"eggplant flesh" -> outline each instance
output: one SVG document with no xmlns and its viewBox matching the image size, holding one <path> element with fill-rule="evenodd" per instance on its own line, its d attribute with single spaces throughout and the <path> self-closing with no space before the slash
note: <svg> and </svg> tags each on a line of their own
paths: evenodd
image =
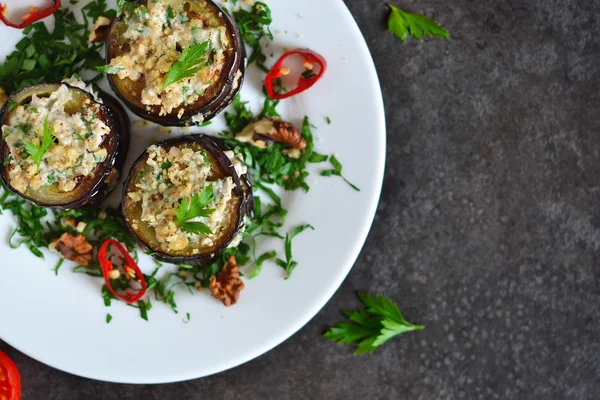
<svg viewBox="0 0 600 400">
<path fill-rule="evenodd" d="M 248 181 L 243 182 L 237 172 L 231 160 L 223 151 L 213 138 L 202 134 L 197 134 L 163 141 L 155 144 L 166 158 L 158 158 L 155 147 L 150 148 L 140 156 L 134 164 L 125 182 L 122 203 L 122 212 L 127 225 L 142 247 L 158 260 L 178 264 L 186 264 L 198 266 L 205 266 L 222 253 L 233 243 L 243 227 L 251 192 Z M 148 193 L 149 198 L 163 198 L 163 193 L 177 193 L 182 188 L 186 187 L 185 178 L 177 183 L 169 179 L 165 181 L 156 177 L 152 171 L 158 171 L 152 162 L 168 170 L 164 173 L 170 177 L 180 167 L 170 168 L 179 161 L 167 158 L 166 154 L 179 154 L 189 148 L 196 154 L 203 153 L 204 161 L 210 167 L 210 172 L 206 172 L 205 179 L 201 184 L 205 187 L 211 184 L 218 186 L 230 177 L 233 184 L 231 188 L 231 197 L 227 200 L 221 200 L 224 205 L 217 205 L 216 199 L 213 207 L 222 212 L 221 220 L 211 234 L 197 236 L 182 246 L 173 247 L 172 242 L 159 235 L 165 226 L 176 222 L 175 217 L 167 211 L 165 215 L 172 215 L 158 225 L 150 223 L 144 216 L 149 214 L 152 221 L 156 220 L 155 216 L 171 208 L 175 209 L 181 206 L 180 200 L 168 200 L 168 205 L 155 210 L 151 208 L 144 209 L 144 203 L 141 199 L 145 186 L 144 179 L 159 182 L 165 182 L 166 186 L 161 193 L 154 192 Z M 178 228 L 177 235 L 194 236 L 185 232 L 182 228 Z M 194 193 L 190 192 L 180 198 L 190 201 Z M 226 194 L 215 192 L 215 199 Z M 165 165 L 165 160 L 174 160 Z M 191 171 L 190 176 L 197 177 Z M 195 161 L 187 161 L 188 164 Z"/>
<path fill-rule="evenodd" d="M 115 93 L 131 111 L 140 117 L 164 126 L 186 126 L 203 123 L 213 118 L 231 103 L 241 88 L 244 79 L 246 52 L 238 28 L 231 16 L 210 0 L 159 0 L 165 7 L 170 6 L 176 16 L 183 15 L 191 21 L 200 20 L 206 28 L 225 28 L 227 45 L 222 54 L 225 61 L 217 79 L 213 80 L 198 98 L 190 104 L 185 100 L 180 101 L 172 110 L 174 97 L 170 99 L 162 87 L 152 88 L 151 100 L 146 99 L 143 103 L 142 92 L 156 81 L 164 82 L 167 74 L 163 69 L 157 80 L 156 67 L 146 69 L 135 79 L 114 74 L 108 74 L 109 84 Z M 116 57 L 127 57 L 137 44 L 125 37 L 128 26 L 128 15 L 124 14 L 113 22 L 107 39 L 106 52 L 106 61 L 108 65 Z M 188 89 L 181 88 L 181 92 L 177 91 L 177 99 L 186 99 Z M 157 0 L 138 1 L 149 8 Z M 163 108 L 165 101 L 169 103 L 168 111 Z M 183 50 L 178 43 L 176 50 L 181 53 Z M 203 69 L 197 73 L 196 77 L 202 76 Z"/>
<path fill-rule="evenodd" d="M 68 209 L 78 208 L 87 204 L 98 202 L 108 194 L 110 188 L 114 188 L 126 155 L 129 139 L 129 125 L 127 119 L 116 118 L 120 111 L 97 102 L 92 94 L 78 88 L 65 83 L 44 83 L 29 86 L 11 95 L 0 112 L 0 126 L 10 126 L 10 117 L 22 106 L 26 106 L 31 102 L 34 95 L 41 99 L 46 98 L 65 86 L 70 99 L 65 103 L 64 110 L 67 115 L 74 115 L 85 110 L 93 110 L 95 117 L 104 123 L 108 130 L 103 137 L 98 149 L 106 151 L 106 156 L 103 161 L 98 161 L 87 174 L 74 177 L 75 183 L 73 190 L 61 190 L 57 182 L 45 184 L 35 188 L 30 185 L 23 190 L 17 189 L 15 182 L 11 182 L 11 169 L 16 167 L 10 161 L 14 157 L 4 135 L 0 145 L 0 160 L 2 167 L 0 171 L 0 177 L 7 188 L 17 195 L 42 207 Z M 44 126 L 30 126 L 35 130 L 41 131 Z M 50 168 L 49 166 L 42 164 L 41 168 Z M 18 157 L 22 157 L 28 153 L 24 152 Z M 51 146 L 47 151 L 53 151 Z M 39 172 L 48 172 L 43 170 Z"/>
</svg>

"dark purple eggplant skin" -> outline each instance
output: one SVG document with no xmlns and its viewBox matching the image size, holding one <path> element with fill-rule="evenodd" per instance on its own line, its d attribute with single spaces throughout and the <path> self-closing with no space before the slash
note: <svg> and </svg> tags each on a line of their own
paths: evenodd
<svg viewBox="0 0 600 400">
<path fill-rule="evenodd" d="M 132 227 L 132 223 L 144 224 L 130 217 L 127 209 L 129 188 L 135 183 L 137 166 L 146 161 L 147 157 L 146 151 L 135 161 L 123 186 L 123 193 L 121 205 L 121 210 L 126 224 L 143 249 L 159 261 L 177 264 L 185 264 L 203 267 L 208 265 L 212 261 L 223 253 L 234 239 L 243 226 L 244 216 L 247 212 L 248 204 L 252 191 L 248 181 L 239 177 L 231 161 L 223 152 L 222 144 L 218 143 L 215 138 L 202 134 L 196 134 L 165 140 L 155 144 L 165 149 L 176 146 L 195 144 L 200 146 L 211 155 L 224 175 L 232 177 L 235 184 L 235 193 L 240 200 L 235 221 L 233 233 L 224 244 L 209 254 L 201 254 L 186 256 L 174 256 L 158 250 L 147 243 Z"/>
<path fill-rule="evenodd" d="M 0 168 L 0 177 L 5 185 L 9 190 L 22 198 L 42 207 L 60 209 L 73 209 L 99 202 L 108 194 L 107 186 L 113 181 L 111 174 L 118 163 L 123 164 L 124 160 L 121 148 L 127 150 L 129 141 L 129 126 L 124 126 L 115 117 L 115 112 L 108 106 L 99 104 L 100 118 L 109 126 L 111 133 L 105 139 L 102 146 L 108 150 L 108 158 L 96 167 L 93 179 L 86 177 L 80 178 L 80 182 L 74 191 L 64 194 L 64 201 L 56 202 L 50 202 L 41 195 L 36 195 L 20 193 L 12 186 L 8 177 L 8 166 Z M 9 101 L 13 101 L 19 105 L 29 102 L 33 94 L 40 96 L 46 96 L 57 90 L 63 84 L 91 102 L 97 103 L 90 93 L 65 83 L 43 83 L 41 84 L 31 85 L 11 95 L 0 112 L 0 126 L 6 125 L 10 112 L 8 108 Z M 0 163 L 4 166 L 4 161 L 11 151 L 8 146 L 3 139 L 0 143 Z"/>
<path fill-rule="evenodd" d="M 222 85 L 221 89 L 207 101 L 203 96 L 195 104 L 187 106 L 181 106 L 175 109 L 169 114 L 165 116 L 159 116 L 160 106 L 150 106 L 150 111 L 136 98 L 132 96 L 130 90 L 125 90 L 123 83 L 117 75 L 111 74 L 107 75 L 108 81 L 112 89 L 119 99 L 135 114 L 139 117 L 164 126 L 193 126 L 192 117 L 202 113 L 204 123 L 209 121 L 230 105 L 241 89 L 244 81 L 246 64 L 246 51 L 237 25 L 231 16 L 211 0 L 204 0 L 215 10 L 230 33 L 233 49 L 232 53 L 227 56 L 228 66 L 220 81 L 212 86 Z M 119 54 L 119 48 L 117 41 L 119 30 L 123 30 L 124 15 L 114 20 L 110 28 L 106 44 L 106 63 L 110 64 L 111 60 Z M 182 117 L 178 118 L 178 114 L 181 109 L 185 110 Z M 198 0 L 181 0 L 186 4 Z M 236 74 L 242 73 L 236 84 Z M 138 3 L 146 3 L 146 1 L 138 1 Z"/>
</svg>

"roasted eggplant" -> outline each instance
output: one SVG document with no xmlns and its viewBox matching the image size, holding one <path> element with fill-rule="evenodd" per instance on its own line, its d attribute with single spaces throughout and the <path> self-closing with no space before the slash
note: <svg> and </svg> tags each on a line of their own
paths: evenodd
<svg viewBox="0 0 600 400">
<path fill-rule="evenodd" d="M 140 117 L 165 126 L 183 126 L 197 124 L 208 121 L 229 105 L 241 88 L 245 67 L 245 50 L 237 27 L 230 15 L 222 10 L 212 0 L 149 0 L 136 2 L 137 8 L 125 11 L 111 26 L 107 41 L 106 56 L 108 79 L 113 90 L 129 109 Z M 187 65 L 178 65 L 188 73 L 170 75 L 176 69 L 174 65 L 185 58 Z M 195 58 L 190 53 L 194 47 Z M 202 50 L 197 47 L 206 44 Z"/>
<path fill-rule="evenodd" d="M 115 185 L 124 162 L 129 142 L 129 123 L 125 113 L 117 104 L 105 105 L 97 101 L 91 93 L 65 83 L 46 83 L 29 86 L 11 95 L 0 113 L 0 122 L 3 134 L 0 144 L 0 176 L 7 188 L 22 197 L 44 207 L 70 209 L 100 201 Z"/>
<path fill-rule="evenodd" d="M 204 266 L 231 246 L 238 244 L 251 198 L 251 189 L 245 176 L 246 169 L 242 161 L 231 151 L 223 151 L 222 144 L 208 136 L 200 134 L 166 140 L 149 147 L 135 162 L 124 185 L 122 212 L 130 230 L 144 248 L 158 260 L 178 264 Z M 201 209 L 198 204 L 199 198 L 204 196 L 205 200 Z M 198 225 L 204 226 L 204 230 L 199 230 Z"/>
</svg>

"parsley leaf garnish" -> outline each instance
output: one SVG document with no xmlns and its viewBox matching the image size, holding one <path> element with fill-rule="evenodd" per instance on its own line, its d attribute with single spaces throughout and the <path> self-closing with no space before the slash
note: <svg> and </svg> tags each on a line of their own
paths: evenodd
<svg viewBox="0 0 600 400">
<path fill-rule="evenodd" d="M 323 335 L 326 338 L 341 344 L 348 344 L 356 342 L 360 342 L 354 355 L 359 355 L 374 352 L 376 348 L 382 345 L 395 336 L 411 331 L 420 330 L 424 328 L 422 325 L 415 325 L 405 320 L 401 314 L 396 304 L 384 296 L 380 296 L 376 299 L 369 294 L 359 292 L 358 296 L 362 303 L 365 305 L 366 309 L 347 311 L 343 312 L 353 323 L 341 322 L 331 328 Z"/>
<path fill-rule="evenodd" d="M 206 64 L 208 59 L 207 55 L 211 46 L 211 42 L 208 40 L 201 43 L 195 44 L 186 48 L 183 52 L 180 58 L 170 69 L 164 84 L 163 86 L 163 90 L 170 85 L 185 78 L 192 77 L 202 69 Z"/>
<path fill-rule="evenodd" d="M 403 41 L 407 40 L 409 34 L 421 42 L 423 39 L 423 35 L 433 37 L 439 37 L 447 39 L 451 39 L 447 30 L 443 28 L 434 20 L 430 18 L 416 14 L 410 13 L 402 10 L 390 4 L 388 4 L 391 9 L 391 13 L 388 20 L 388 30 L 397 36 Z"/>
<path fill-rule="evenodd" d="M 42 158 L 54 142 L 55 138 L 53 134 L 53 129 L 48 123 L 48 114 L 44 120 L 43 131 L 43 136 L 41 145 L 36 145 L 28 141 L 24 141 L 24 145 L 27 151 L 30 155 L 32 160 L 36 163 L 38 172 L 39 170 Z"/>
<path fill-rule="evenodd" d="M 211 229 L 206 224 L 199 222 L 191 222 L 190 220 L 200 217 L 206 217 L 212 215 L 215 211 L 215 209 L 209 209 L 205 208 L 213 201 L 214 197 L 212 184 L 210 184 L 199 193 L 195 194 L 190 203 L 187 199 L 183 198 L 179 208 L 175 209 L 175 214 L 177 218 L 177 226 L 192 234 L 198 234 L 207 235 L 212 233 Z"/>
</svg>

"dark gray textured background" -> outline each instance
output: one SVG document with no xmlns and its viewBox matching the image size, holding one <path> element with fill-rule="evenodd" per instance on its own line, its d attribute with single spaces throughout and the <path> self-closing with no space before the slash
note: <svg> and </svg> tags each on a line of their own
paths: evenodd
<svg viewBox="0 0 600 400">
<path fill-rule="evenodd" d="M 381 203 L 369 240 L 350 275 L 333 299 L 307 326 L 282 345 L 258 359 L 233 370 L 200 380 L 163 386 L 134 386 L 107 384 L 74 377 L 47 367 L 1 344 L 0 348 L 17 362 L 23 378 L 23 399 L 425 399 L 600 399 L 600 294 L 598 261 L 600 246 L 600 161 L 600 116 L 599 112 L 600 49 L 600 1 L 588 0 L 397 0 L 399 6 L 437 18 L 452 33 L 453 41 L 401 42 L 385 31 L 386 6 L 383 0 L 345 0 L 369 42 L 383 87 L 388 121 L 388 161 Z M 340 319 L 339 310 L 358 307 L 354 292 L 359 289 L 388 295 L 398 303 L 408 319 L 427 325 L 424 331 L 395 339 L 371 356 L 354 357 L 350 346 L 343 347 L 319 338 L 324 328 Z"/>
</svg>

